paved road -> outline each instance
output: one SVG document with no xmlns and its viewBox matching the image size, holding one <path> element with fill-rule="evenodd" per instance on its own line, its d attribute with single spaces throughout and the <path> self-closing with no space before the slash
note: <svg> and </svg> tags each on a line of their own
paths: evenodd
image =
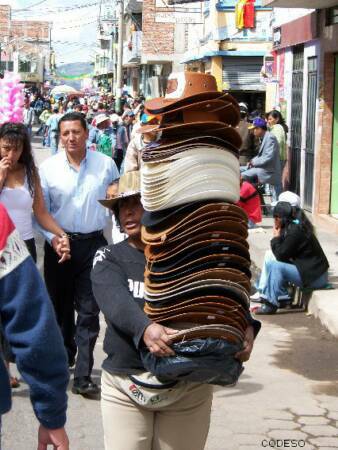
<svg viewBox="0 0 338 450">
<path fill-rule="evenodd" d="M 338 449 L 338 341 L 327 333 L 315 319 L 302 313 L 292 312 L 285 312 L 272 317 L 264 317 L 262 330 L 257 340 L 252 358 L 247 364 L 239 383 L 234 388 L 215 388 L 211 426 L 206 450 L 257 450 L 267 448 L 296 448 L 308 450 L 321 450 Z M 86 399 L 69 393 L 68 431 L 70 436 L 72 450 L 103 450 L 102 432 L 99 401 Z M 21 388 L 14 392 L 12 412 L 4 417 L 4 450 L 36 450 L 36 424 L 29 402 L 27 386 L 23 383 Z M 94 377 L 99 379 L 100 367 L 103 358 L 101 334 L 96 347 Z M 36 153 L 40 161 L 44 156 L 44 150 L 37 148 Z"/>
</svg>

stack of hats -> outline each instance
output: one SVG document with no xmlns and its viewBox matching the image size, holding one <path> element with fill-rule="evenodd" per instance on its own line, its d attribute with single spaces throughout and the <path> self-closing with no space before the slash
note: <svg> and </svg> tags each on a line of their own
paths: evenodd
<svg viewBox="0 0 338 450">
<path fill-rule="evenodd" d="M 146 110 L 160 119 L 156 125 L 146 125 L 142 132 L 155 131 L 162 133 L 161 139 L 147 146 L 142 156 L 141 191 L 144 209 L 142 238 L 146 245 L 145 298 L 145 311 L 153 321 L 180 330 L 173 338 L 174 342 L 211 338 L 222 339 L 241 346 L 248 323 L 250 279 L 250 259 L 247 241 L 247 217 L 245 212 L 233 204 L 239 200 L 240 181 L 238 155 L 241 139 L 235 128 L 239 121 L 239 109 L 236 101 L 228 94 L 218 92 L 215 78 L 207 74 L 187 72 L 170 75 L 166 97 L 154 99 L 145 103 Z"/>
</svg>

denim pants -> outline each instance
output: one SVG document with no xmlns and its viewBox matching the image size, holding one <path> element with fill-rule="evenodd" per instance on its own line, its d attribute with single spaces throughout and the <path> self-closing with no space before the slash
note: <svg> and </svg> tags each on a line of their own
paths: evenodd
<svg viewBox="0 0 338 450">
<path fill-rule="evenodd" d="M 271 250 L 267 250 L 265 253 L 264 258 L 262 269 L 260 277 L 255 283 L 255 288 L 261 293 L 266 285 L 268 273 L 268 269 L 267 268 L 270 262 L 272 261 L 276 261 L 276 258 Z"/>
<path fill-rule="evenodd" d="M 299 287 L 303 287 L 301 276 L 296 266 L 293 264 L 281 262 L 270 258 L 270 260 L 265 263 L 266 276 L 265 285 L 260 285 L 261 291 L 261 297 L 278 307 L 279 305 L 279 300 L 282 300 L 288 297 L 287 287 L 289 283 L 291 283 Z M 326 286 L 328 279 L 328 273 L 326 272 L 308 286 L 309 288 L 318 289 L 323 288 Z"/>
</svg>

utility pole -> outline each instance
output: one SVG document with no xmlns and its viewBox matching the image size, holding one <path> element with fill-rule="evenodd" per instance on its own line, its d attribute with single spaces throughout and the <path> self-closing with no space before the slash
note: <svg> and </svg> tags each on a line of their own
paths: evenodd
<svg viewBox="0 0 338 450">
<path fill-rule="evenodd" d="M 119 10 L 118 27 L 118 48 L 117 59 L 116 82 L 116 95 L 115 108 L 117 112 L 121 112 L 121 102 L 123 82 L 122 70 L 123 52 L 123 34 L 124 12 L 124 0 L 119 0 L 119 4 L 120 6 Z"/>
</svg>

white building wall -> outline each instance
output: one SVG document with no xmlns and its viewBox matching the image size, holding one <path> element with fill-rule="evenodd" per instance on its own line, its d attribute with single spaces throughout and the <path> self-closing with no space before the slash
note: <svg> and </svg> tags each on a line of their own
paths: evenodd
<svg viewBox="0 0 338 450">
<path fill-rule="evenodd" d="M 273 13 L 273 27 L 277 27 L 292 21 L 309 14 L 313 12 L 314 10 L 315 9 L 293 8 L 274 8 Z"/>
</svg>

